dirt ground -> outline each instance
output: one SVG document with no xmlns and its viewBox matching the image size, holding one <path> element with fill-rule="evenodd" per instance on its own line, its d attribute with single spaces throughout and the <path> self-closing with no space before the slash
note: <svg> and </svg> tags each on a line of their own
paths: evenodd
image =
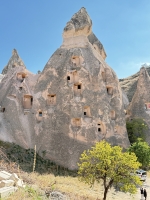
<svg viewBox="0 0 150 200">
<path fill-rule="evenodd" d="M 128 194 L 130 193 L 124 193 L 119 191 L 115 191 L 112 187 L 112 189 L 110 189 L 108 193 L 107 200 L 141 200 L 140 188 L 138 188 L 137 194 L 133 195 Z M 142 186 L 144 190 L 145 188 L 147 192 L 147 200 L 150 200 L 150 178 L 147 178 L 145 182 L 144 181 Z M 101 193 L 102 195 L 102 192 Z"/>
</svg>

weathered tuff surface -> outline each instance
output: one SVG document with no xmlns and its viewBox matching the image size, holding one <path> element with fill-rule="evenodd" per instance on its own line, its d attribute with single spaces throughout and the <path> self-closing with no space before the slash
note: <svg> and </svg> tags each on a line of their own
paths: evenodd
<svg viewBox="0 0 150 200">
<path fill-rule="evenodd" d="M 150 142 L 150 137 L 149 133 L 150 127 L 150 92 L 149 94 L 150 88 L 150 78 L 148 73 L 145 67 L 142 67 L 140 70 L 139 77 L 137 85 L 137 88 L 135 92 L 131 102 L 128 108 L 128 114 L 129 114 L 131 118 L 136 118 L 136 117 L 144 119 L 144 120 L 147 124 L 149 129 L 147 132 L 146 136 L 146 140 L 149 144 Z"/>
<path fill-rule="evenodd" d="M 82 8 L 73 16 L 64 29 L 62 46 L 52 55 L 41 74 L 34 75 L 27 71 L 23 63 L 20 64 L 20 57 L 15 55 L 15 68 L 10 64 L 2 71 L 5 76 L 0 84 L 0 90 L 2 95 L 0 97 L 1 107 L 0 120 L 1 124 L 0 133 L 0 139 L 6 141 L 14 142 L 26 148 L 33 148 L 36 143 L 38 153 L 46 152 L 46 157 L 65 167 L 72 169 L 76 169 L 80 154 L 96 142 L 105 139 L 115 145 L 120 145 L 126 148 L 129 144 L 125 123 L 124 105 L 122 98 L 122 93 L 117 76 L 114 72 L 105 62 L 106 54 L 102 44 L 98 40 L 96 36 L 92 33 L 92 22 L 85 9 L 86 8 Z M 13 63 L 13 55 L 9 63 Z"/>
<path fill-rule="evenodd" d="M 139 78 L 139 72 L 137 72 L 137 73 L 133 75 L 123 79 L 119 79 L 119 80 L 121 87 L 127 95 L 127 96 L 129 100 L 130 103 L 132 99 L 137 87 L 137 83 Z M 146 69 L 149 75 L 150 75 L 150 66 L 144 65 L 142 66 L 146 67 Z"/>
</svg>

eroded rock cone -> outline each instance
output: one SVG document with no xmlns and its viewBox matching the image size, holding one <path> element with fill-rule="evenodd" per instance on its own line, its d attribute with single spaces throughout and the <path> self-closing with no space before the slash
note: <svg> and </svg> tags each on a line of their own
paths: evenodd
<svg viewBox="0 0 150 200">
<path fill-rule="evenodd" d="M 150 88 L 150 78 L 145 67 L 142 67 L 140 70 L 139 77 L 137 85 L 137 88 L 128 109 L 128 113 L 132 119 L 132 117 L 136 117 L 144 119 L 147 124 L 150 130 L 150 125 L 149 127 L 150 121 L 150 92 L 149 94 Z M 147 134 L 147 139 L 146 141 L 150 143 L 150 137 L 148 133 Z"/>
<path fill-rule="evenodd" d="M 3 69 L 2 73 L 3 75 L 7 74 L 8 71 L 11 70 L 16 67 L 21 67 L 25 69 L 26 68 L 21 58 L 20 58 L 16 49 L 13 49 L 12 54 L 12 56 L 9 61 L 5 68 Z"/>
<path fill-rule="evenodd" d="M 73 16 L 64 29 L 62 46 L 54 53 L 47 63 L 37 82 L 35 91 L 39 96 L 38 101 L 43 112 L 42 122 L 38 124 L 38 129 L 39 142 L 44 130 L 44 137 L 40 144 L 49 152 L 52 152 L 46 155 L 50 158 L 54 158 L 56 162 L 71 169 L 76 169 L 77 165 L 78 159 L 83 150 L 88 148 L 96 142 L 105 139 L 114 145 L 120 145 L 126 147 L 129 145 L 125 123 L 124 105 L 122 101 L 122 93 L 118 79 L 115 73 L 104 61 L 106 54 L 102 44 L 98 40 L 96 36 L 92 32 L 92 23 L 84 7 Z"/>
<path fill-rule="evenodd" d="M 120 87 L 118 79 L 115 73 L 105 62 L 106 54 L 103 46 L 92 32 L 92 22 L 84 7 L 82 8 L 71 18 L 64 29 L 63 38 L 63 43 L 61 47 L 57 49 L 48 61 L 43 71 L 39 74 L 35 75 L 17 64 L 17 67 L 11 67 L 18 58 L 16 51 L 14 51 L 13 58 L 5 71 L 5 75 L 0 84 L 0 88 L 1 94 L 0 99 L 2 111 L 0 114 L 1 125 L 0 134 L 0 139 L 16 143 L 26 148 L 33 148 L 36 144 L 36 149 L 40 155 L 52 160 L 58 164 L 70 169 L 77 169 L 77 163 L 81 154 L 84 150 L 89 148 L 97 142 L 104 139 L 108 141 L 113 145 L 120 145 L 127 148 L 129 144 L 125 123 L 124 104 L 122 100 L 122 91 Z"/>
</svg>

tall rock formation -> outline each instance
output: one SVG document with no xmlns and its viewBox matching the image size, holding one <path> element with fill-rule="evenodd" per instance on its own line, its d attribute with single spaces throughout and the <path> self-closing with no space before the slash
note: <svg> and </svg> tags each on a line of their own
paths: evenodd
<svg viewBox="0 0 150 200">
<path fill-rule="evenodd" d="M 44 136 L 41 145 L 43 150 L 43 145 L 52 154 L 48 156 L 57 158 L 58 163 L 64 164 L 64 159 L 70 168 L 75 168 L 76 166 L 77 159 L 82 151 L 92 145 L 92 143 L 105 139 L 115 145 L 118 144 L 127 147 L 129 143 L 126 131 L 123 108 L 124 108 L 122 101 L 122 92 L 116 75 L 112 69 L 104 62 L 106 55 L 105 51 L 102 45 L 97 39 L 92 32 L 92 23 L 85 9 L 83 8 L 73 16 L 64 29 L 62 46 L 55 52 L 49 60 L 39 78 L 37 82 L 35 91 L 38 96 L 39 108 L 43 113 L 42 122 L 39 123 L 38 134 L 41 139 L 44 131 Z M 57 152 L 53 150 L 57 148 Z"/>
<path fill-rule="evenodd" d="M 65 167 L 72 169 L 76 169 L 80 154 L 96 142 L 104 139 L 115 145 L 120 145 L 124 147 L 128 146 L 129 142 L 126 130 L 125 121 L 124 106 L 122 96 L 122 91 L 120 87 L 118 79 L 115 73 L 105 62 L 106 54 L 102 44 L 98 40 L 96 36 L 92 33 L 92 22 L 85 9 L 81 8 L 71 19 L 64 28 L 63 37 L 63 43 L 61 47 L 57 49 L 47 63 L 43 71 L 39 75 L 34 75 L 27 71 L 26 68 L 18 63 L 16 67 L 12 67 L 12 60 L 3 71 L 5 75 L 0 84 L 0 91 L 4 91 L 4 95 L 0 97 L 1 107 L 0 121 L 3 125 L 0 134 L 0 139 L 12 141 L 26 148 L 33 148 L 36 143 L 38 153 L 46 152 L 46 157 Z M 5 92 L 3 88 L 7 88 Z"/>
<path fill-rule="evenodd" d="M 126 78 L 120 79 L 119 79 L 121 87 L 126 94 L 129 100 L 129 102 L 131 102 L 137 87 L 137 83 L 139 78 L 139 74 L 140 74 L 138 71 L 137 73 L 133 75 Z M 141 66 L 145 67 L 149 75 L 150 75 L 150 66 L 149 66 L 146 64 L 145 64 Z"/>
<path fill-rule="evenodd" d="M 145 67 L 142 67 L 140 70 L 139 77 L 137 85 L 137 88 L 135 92 L 131 102 L 128 108 L 128 113 L 132 119 L 133 118 L 136 117 L 144 119 L 144 120 L 147 124 L 150 131 L 150 92 L 149 94 L 150 88 L 150 78 L 147 71 Z M 150 143 L 150 136 L 147 132 L 146 138 L 147 136 L 146 141 Z"/>
<path fill-rule="evenodd" d="M 19 56 L 16 50 L 14 49 L 12 53 L 12 56 L 9 61 L 7 65 L 3 70 L 4 77 L 3 78 L 0 84 L 0 93 L 1 91 L 0 100 L 0 140 L 16 143 L 25 148 L 29 148 L 33 147 L 35 143 L 33 137 L 34 139 L 34 129 L 32 113 L 29 109 L 29 105 L 26 110 L 25 104 L 28 104 L 28 98 L 30 97 L 31 99 L 34 90 L 34 86 L 36 82 L 38 75 L 35 75 L 28 71 L 25 66 L 22 60 Z M 29 112 L 28 116 L 25 114 Z"/>
</svg>

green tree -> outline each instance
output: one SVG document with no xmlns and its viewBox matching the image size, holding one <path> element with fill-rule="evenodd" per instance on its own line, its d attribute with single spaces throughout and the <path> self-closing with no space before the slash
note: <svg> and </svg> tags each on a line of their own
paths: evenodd
<svg viewBox="0 0 150 200">
<path fill-rule="evenodd" d="M 80 163 L 78 163 L 79 168 L 78 172 L 79 178 L 79 180 L 89 184 L 92 186 L 96 182 L 100 183 L 98 182 L 102 181 L 103 183 L 104 189 L 104 193 L 103 200 L 106 200 L 107 192 L 108 194 L 108 189 L 113 185 L 119 187 L 122 191 L 126 192 L 135 193 L 137 189 L 136 190 L 136 185 L 141 183 L 140 182 L 139 178 L 135 175 L 134 174 L 135 170 L 139 168 L 140 164 L 141 163 L 137 162 L 137 158 L 134 153 L 129 154 L 129 152 L 122 152 L 122 148 L 118 146 L 111 147 L 111 145 L 105 141 L 101 141 L 101 142 L 96 143 L 94 147 L 91 148 L 91 150 L 84 151 L 81 155 L 80 159 Z"/>
<path fill-rule="evenodd" d="M 145 167 L 149 166 L 150 160 L 150 148 L 147 142 L 145 142 L 140 138 L 138 138 L 136 142 L 131 145 L 128 150 L 130 153 L 134 152 L 138 159 L 138 160 L 142 165 L 142 167 L 147 168 Z"/>
<path fill-rule="evenodd" d="M 129 121 L 126 122 L 126 126 L 128 134 L 129 139 L 131 144 L 135 142 L 136 142 L 137 138 L 143 138 L 141 139 L 145 140 L 145 134 L 144 134 L 145 132 L 148 128 L 146 124 L 143 119 L 139 118 L 134 118 L 136 119 L 133 119 Z"/>
</svg>

